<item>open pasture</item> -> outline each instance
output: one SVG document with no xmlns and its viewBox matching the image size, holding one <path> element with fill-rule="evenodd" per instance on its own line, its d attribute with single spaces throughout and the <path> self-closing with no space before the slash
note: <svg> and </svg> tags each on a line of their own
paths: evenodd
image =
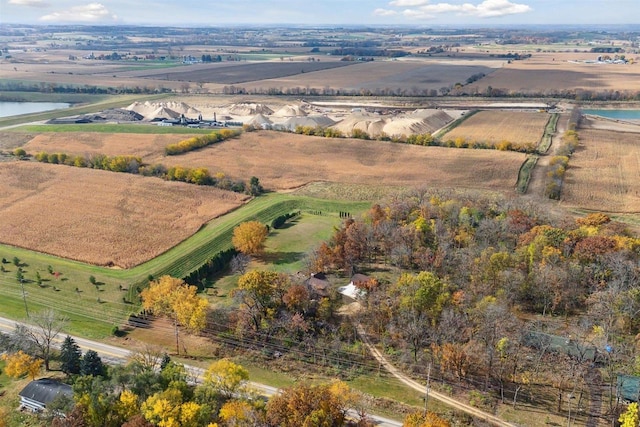
<svg viewBox="0 0 640 427">
<path fill-rule="evenodd" d="M 603 130 L 586 130 L 580 129 L 578 133 L 580 138 L 580 145 L 569 162 L 562 191 L 562 199 L 564 203 L 580 208 L 619 213 L 640 213 L 640 146 L 638 142 L 638 134 L 618 132 Z"/>
<path fill-rule="evenodd" d="M 549 119 L 549 115 L 544 113 L 532 112 L 492 111 L 480 111 L 462 122 L 442 137 L 443 140 L 454 140 L 461 138 L 469 142 L 480 142 L 492 145 L 498 144 L 502 141 L 508 141 L 515 145 L 537 145 L 544 133 L 545 127 Z"/>
<path fill-rule="evenodd" d="M 319 71 L 345 67 L 354 64 L 353 62 L 339 61 L 290 61 L 275 61 L 252 63 L 243 62 L 235 63 L 219 63 L 198 65 L 187 68 L 183 67 L 146 74 L 141 73 L 137 74 L 142 78 L 149 77 L 174 81 L 182 81 L 225 84 L 236 84 L 267 79 L 281 78 Z"/>
<path fill-rule="evenodd" d="M 273 78 L 241 84 L 248 91 L 261 89 L 266 90 L 270 88 L 286 89 L 311 87 L 320 90 L 326 88 L 352 90 L 364 90 L 378 93 L 403 91 L 409 94 L 425 94 L 424 90 L 433 90 L 438 91 L 443 87 L 449 87 L 459 82 L 463 83 L 471 76 L 478 73 L 491 74 L 501 63 L 497 61 L 472 61 L 402 60 L 381 60 L 369 62 L 354 62 L 352 66 L 319 71 L 309 74 L 298 74 L 283 78 Z"/>
<path fill-rule="evenodd" d="M 369 184 L 405 186 L 433 186 L 490 189 L 498 191 L 513 191 L 520 166 L 525 159 L 524 154 L 489 150 L 465 150 L 437 147 L 421 147 L 388 142 L 315 137 L 271 131 L 257 131 L 243 134 L 238 138 L 179 156 L 174 156 L 161 159 L 167 166 L 182 165 L 193 167 L 206 167 L 211 171 L 221 171 L 232 177 L 257 176 L 266 188 L 277 190 L 295 188 L 314 181 L 327 181 L 351 184 Z"/>
<path fill-rule="evenodd" d="M 0 182 L 4 190 L 0 196 L 0 214 L 4 219 L 0 225 L 0 239 L 2 243 L 31 249 L 97 265 L 129 268 L 155 257 L 192 235 L 205 223 L 241 205 L 247 196 L 211 188 L 175 182 L 168 182 L 153 178 L 88 169 L 24 162 L 5 162 L 0 165 Z"/>
<path fill-rule="evenodd" d="M 587 91 L 598 92 L 609 90 L 628 91 L 635 91 L 640 90 L 640 64 L 607 64 L 585 63 L 586 60 L 595 60 L 599 54 L 595 53 L 534 53 L 532 58 L 506 64 L 500 69 L 469 86 L 468 90 L 476 90 L 481 93 L 485 93 L 488 87 L 503 91 L 508 94 L 520 93 L 524 94 L 533 93 L 549 94 L 580 89 Z"/>
</svg>

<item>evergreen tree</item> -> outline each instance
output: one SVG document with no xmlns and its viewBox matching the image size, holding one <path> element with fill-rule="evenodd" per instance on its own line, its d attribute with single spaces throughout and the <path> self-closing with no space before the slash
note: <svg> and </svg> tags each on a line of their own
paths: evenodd
<svg viewBox="0 0 640 427">
<path fill-rule="evenodd" d="M 85 354 L 80 366 L 81 375 L 102 376 L 104 372 L 104 366 L 102 361 L 98 354 L 93 350 L 88 350 Z"/>
<path fill-rule="evenodd" d="M 162 357 L 160 365 L 160 370 L 162 371 L 168 366 L 171 361 L 171 359 L 169 355 L 165 352 Z"/>
<path fill-rule="evenodd" d="M 78 374 L 80 373 L 82 355 L 79 347 L 73 338 L 67 335 L 60 349 L 61 370 L 67 375 Z"/>
</svg>

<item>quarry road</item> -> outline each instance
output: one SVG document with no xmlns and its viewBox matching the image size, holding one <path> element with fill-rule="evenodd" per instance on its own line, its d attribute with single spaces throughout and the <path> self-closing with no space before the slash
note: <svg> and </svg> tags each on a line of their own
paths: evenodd
<svg viewBox="0 0 640 427">
<path fill-rule="evenodd" d="M 407 376 L 389 362 L 388 362 L 384 356 L 371 342 L 368 338 L 362 325 L 358 323 L 356 327 L 357 331 L 363 342 L 370 352 L 383 367 L 391 374 L 404 384 L 422 393 L 426 393 L 426 386 L 421 384 Z M 485 421 L 493 425 L 501 427 L 516 427 L 516 425 L 507 422 L 493 415 L 454 399 L 444 394 L 431 390 L 429 390 L 429 397 L 440 401 L 445 404 Z"/>
<path fill-rule="evenodd" d="M 96 351 L 101 358 L 107 363 L 114 364 L 120 364 L 125 363 L 132 354 L 132 351 L 124 348 L 86 339 L 80 337 L 72 336 L 72 337 L 83 351 L 92 350 Z M 400 427 L 404 424 L 398 421 L 375 415 L 369 414 L 367 415 L 377 426 L 384 427 Z M 263 384 L 250 381 L 249 385 L 268 398 L 280 392 L 278 388 Z M 6 318 L 0 317 L 0 332 L 9 333 L 13 332 L 18 322 Z M 190 371 L 197 380 L 201 380 L 205 370 L 199 367 L 188 365 L 183 365 Z M 354 419 L 358 419 L 358 412 L 354 410 L 348 410 L 348 416 Z M 60 334 L 55 341 L 59 346 L 66 336 L 66 334 Z"/>
</svg>

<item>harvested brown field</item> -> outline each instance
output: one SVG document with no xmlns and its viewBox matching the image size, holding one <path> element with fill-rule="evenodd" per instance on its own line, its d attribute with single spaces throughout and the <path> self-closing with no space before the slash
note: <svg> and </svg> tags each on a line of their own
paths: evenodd
<svg viewBox="0 0 640 427">
<path fill-rule="evenodd" d="M 256 89 L 265 90 L 271 88 L 284 89 L 303 88 L 314 88 L 322 91 L 326 88 L 370 91 L 374 93 L 387 94 L 403 93 L 419 95 L 424 95 L 426 90 L 436 90 L 453 85 L 457 82 L 463 82 L 472 75 L 480 73 L 488 74 L 494 71 L 494 67 L 499 65 L 499 61 L 479 61 L 475 63 L 469 61 L 459 62 L 446 62 L 422 60 L 412 61 L 378 61 L 353 63 L 352 66 L 301 74 L 284 78 L 275 78 L 246 83 L 240 85 L 249 91 Z"/>
<path fill-rule="evenodd" d="M 290 76 L 343 67 L 354 64 L 353 62 L 339 61 L 332 61 L 313 62 L 287 61 L 278 62 L 205 64 L 189 67 L 189 71 L 185 71 L 181 68 L 151 72 L 139 75 L 139 77 L 146 78 L 164 79 L 174 81 L 181 81 L 224 84 L 235 84 L 277 78 L 285 78 Z"/>
<path fill-rule="evenodd" d="M 580 146 L 571 158 L 565 177 L 562 193 L 563 203 L 582 208 L 617 213 L 640 213 L 640 146 L 637 134 L 590 129 L 588 130 L 579 130 Z"/>
<path fill-rule="evenodd" d="M 365 184 L 419 186 L 433 186 L 471 188 L 510 192 L 514 189 L 519 168 L 525 158 L 524 154 L 491 150 L 476 150 L 413 146 L 387 142 L 315 137 L 271 131 L 245 133 L 239 138 L 231 140 L 179 156 L 167 157 L 161 160 L 169 166 L 175 164 L 194 167 L 206 167 L 212 172 L 221 171 L 232 177 L 242 177 L 257 176 L 266 188 L 277 190 L 295 188 L 314 181 L 326 181 L 353 184 Z"/>
<path fill-rule="evenodd" d="M 476 90 L 482 93 L 489 87 L 513 94 L 518 93 L 526 94 L 533 93 L 551 94 L 569 90 L 580 89 L 598 92 L 607 90 L 634 91 L 640 90 L 640 64 L 608 64 L 588 63 L 584 61 L 597 59 L 598 53 L 534 53 L 532 58 L 520 61 L 514 61 L 470 86 L 468 90 Z"/>
<path fill-rule="evenodd" d="M 537 145 L 544 133 L 545 127 L 549 119 L 549 115 L 542 113 L 503 111 L 480 111 L 467 119 L 442 137 L 443 140 L 454 140 L 462 138 L 469 142 L 479 142 L 494 145 L 502 141 L 508 141 L 515 145 Z"/>
<path fill-rule="evenodd" d="M 37 135 L 22 147 L 30 154 L 35 154 L 42 151 L 49 153 L 63 153 L 77 155 L 105 154 L 110 156 L 119 155 L 132 155 L 139 156 L 145 161 L 151 158 L 157 159 L 159 155 L 164 153 L 165 146 L 195 136 L 186 134 L 136 134 L 118 133 L 114 134 L 95 132 L 50 132 Z M 17 131 L 12 134 L 20 135 Z"/>
<path fill-rule="evenodd" d="M 0 242 L 93 264 L 128 268 L 153 258 L 195 233 L 204 223 L 241 205 L 247 196 L 211 188 L 126 174 L 56 165 L 12 161 L 0 164 L 0 184 L 3 190 L 0 194 Z"/>
</svg>

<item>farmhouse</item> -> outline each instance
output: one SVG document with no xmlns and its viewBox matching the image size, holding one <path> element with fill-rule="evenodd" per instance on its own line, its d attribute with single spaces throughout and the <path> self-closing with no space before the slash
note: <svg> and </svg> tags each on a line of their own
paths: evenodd
<svg viewBox="0 0 640 427">
<path fill-rule="evenodd" d="M 65 395 L 71 398 L 73 394 L 71 386 L 51 379 L 44 378 L 30 382 L 19 394 L 20 398 L 20 407 L 25 408 L 34 412 L 39 412 L 46 409 L 46 405 L 58 397 L 58 396 Z"/>
</svg>

